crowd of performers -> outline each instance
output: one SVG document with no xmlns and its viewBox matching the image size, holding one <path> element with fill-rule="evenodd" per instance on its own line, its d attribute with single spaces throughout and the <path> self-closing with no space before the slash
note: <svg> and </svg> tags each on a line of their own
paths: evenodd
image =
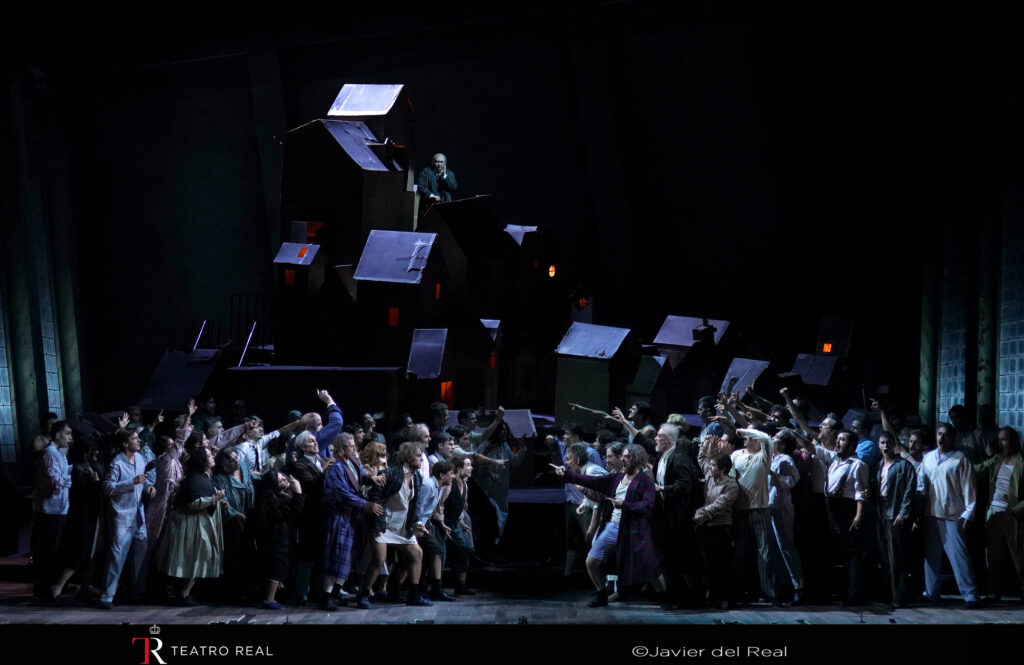
<svg viewBox="0 0 1024 665">
<path fill-rule="evenodd" d="M 404 417 L 388 440 L 376 430 L 377 421 L 367 413 L 355 424 L 344 424 L 341 410 L 326 391 L 317 391 L 327 414 L 290 412 L 288 424 L 267 434 L 258 415 L 236 415 L 239 424 L 225 428 L 212 399 L 204 400 L 200 409 L 193 400 L 173 424 L 164 422 L 163 411 L 146 424 L 135 406 L 123 413 L 112 436 L 75 442 L 72 426 L 49 413 L 45 431 L 35 439 L 36 462 L 31 543 L 36 599 L 47 604 L 60 604 L 69 580 L 78 581 L 77 600 L 110 610 L 117 594 L 128 602 L 162 597 L 187 606 L 199 603 L 191 592 L 197 580 L 210 580 L 203 595 L 231 602 L 254 597 L 264 609 L 282 610 L 277 593 L 288 583 L 288 599 L 300 604 L 314 600 L 320 609 L 331 610 L 348 600 L 364 610 L 381 601 L 423 605 L 455 599 L 442 589 L 442 567 L 451 569 L 455 595 L 474 595 L 465 583 L 474 546 L 468 510 L 469 482 L 476 467 L 497 521 L 507 515 L 508 472 L 520 461 L 510 449 L 511 433 L 500 409 L 488 427 L 478 432 L 474 410 L 460 412 L 460 425 L 445 429 L 448 407 L 434 404 L 430 426 Z"/>
<path fill-rule="evenodd" d="M 953 407 L 948 424 L 904 426 L 901 416 L 871 403 L 882 424 L 859 418 L 848 429 L 832 414 L 812 428 L 801 403 L 783 389 L 778 405 L 755 395 L 724 394 L 699 400 L 700 427 L 690 427 L 681 414 L 665 414 L 663 423 L 644 402 L 606 414 L 594 442 L 572 421 L 544 439 L 553 471 L 565 484 L 566 577 L 576 571 L 582 557 L 596 592 L 591 608 L 649 592 L 667 608 L 791 603 L 940 602 L 946 561 L 967 608 L 1021 593 L 1024 582 L 1024 468 L 1017 431 L 995 425 L 994 409 L 981 407 L 978 427 L 968 425 L 963 407 Z M 366 610 L 383 601 L 424 606 L 474 593 L 466 583 L 475 549 L 501 535 L 508 513 L 509 475 L 531 448 L 516 441 L 500 407 L 486 428 L 479 428 L 476 411 L 464 408 L 451 428 L 447 405 L 433 403 L 423 424 L 404 416 L 386 439 L 369 413 L 349 425 L 327 391 L 317 391 L 327 414 L 290 412 L 287 424 L 267 434 L 258 416 L 236 412 L 225 428 L 212 399 L 193 401 L 173 423 L 158 414 L 146 423 L 135 406 L 123 414 L 112 436 L 75 442 L 71 425 L 52 416 L 37 440 L 31 547 L 36 599 L 60 605 L 69 582 L 78 583 L 76 600 L 109 610 L 115 602 L 166 599 L 185 605 L 197 604 L 192 587 L 201 579 L 201 599 L 256 600 L 267 610 L 282 610 L 281 599 L 332 610 L 343 604 Z M 474 529 L 468 508 L 471 480 L 486 498 L 488 529 Z M 442 584 L 443 569 L 450 569 L 451 595 Z"/>
</svg>

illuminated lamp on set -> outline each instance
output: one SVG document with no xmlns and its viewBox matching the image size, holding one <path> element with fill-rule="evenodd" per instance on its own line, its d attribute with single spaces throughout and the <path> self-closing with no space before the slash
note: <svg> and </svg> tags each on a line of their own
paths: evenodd
<svg viewBox="0 0 1024 665">
<path fill-rule="evenodd" d="M 399 308 L 392 307 L 388 309 L 388 327 L 398 327 L 399 323 Z"/>
<path fill-rule="evenodd" d="M 308 251 L 308 247 L 302 247 L 299 251 L 296 258 L 300 258 L 300 259 L 305 257 Z"/>
<path fill-rule="evenodd" d="M 588 304 L 588 300 L 585 298 L 579 298 L 577 305 L 579 309 L 582 309 L 586 308 Z"/>
<path fill-rule="evenodd" d="M 440 300 L 441 298 L 441 284 L 442 283 L 438 282 L 435 287 L 435 300 Z"/>
<path fill-rule="evenodd" d="M 495 369 L 496 367 L 496 353 L 497 352 L 493 351 L 490 354 L 490 369 Z"/>
<path fill-rule="evenodd" d="M 830 343 L 824 343 L 822 349 L 823 353 L 831 353 L 832 349 L 832 344 Z"/>
<path fill-rule="evenodd" d="M 451 407 L 454 403 L 454 390 L 452 381 L 444 381 L 440 383 L 441 396 L 441 400 Z"/>
<path fill-rule="evenodd" d="M 290 287 L 294 286 L 296 274 L 294 269 L 284 269 L 284 280 L 285 286 Z"/>
<path fill-rule="evenodd" d="M 548 276 L 553 279 L 556 275 L 556 266 L 553 264 L 549 266 L 548 271 Z"/>
</svg>

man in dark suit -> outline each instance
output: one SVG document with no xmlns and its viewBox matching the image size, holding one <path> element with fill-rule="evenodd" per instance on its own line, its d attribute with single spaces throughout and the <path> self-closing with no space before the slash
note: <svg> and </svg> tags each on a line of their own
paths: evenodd
<svg viewBox="0 0 1024 665">
<path fill-rule="evenodd" d="M 696 468 L 685 448 L 685 441 L 680 441 L 679 428 L 671 424 L 662 424 L 655 438 L 655 442 L 658 459 L 654 468 L 656 496 L 654 511 L 655 524 L 661 537 L 668 581 L 668 599 L 670 605 L 696 604 L 701 602 L 695 535 L 692 517 L 697 507 L 695 503 L 701 489 Z"/>
<path fill-rule="evenodd" d="M 438 153 L 433 156 L 431 167 L 425 168 L 420 171 L 417 181 L 418 191 L 423 198 L 421 209 L 421 216 L 434 203 L 448 202 L 453 200 L 453 195 L 457 188 L 457 183 L 453 172 L 447 170 L 447 160 L 444 154 Z"/>
<path fill-rule="evenodd" d="M 296 437 L 296 447 L 301 455 L 286 466 L 285 471 L 298 481 L 306 498 L 302 512 L 297 523 L 295 588 L 293 597 L 295 601 L 306 601 L 314 564 L 320 560 L 323 552 L 324 528 L 323 497 L 323 474 L 329 461 L 318 454 L 319 448 L 315 434 L 305 430 Z"/>
</svg>

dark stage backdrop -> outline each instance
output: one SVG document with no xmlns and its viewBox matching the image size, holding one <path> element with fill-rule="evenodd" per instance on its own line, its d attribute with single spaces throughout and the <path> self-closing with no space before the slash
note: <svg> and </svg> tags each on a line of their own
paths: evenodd
<svg viewBox="0 0 1024 665">
<path fill-rule="evenodd" d="M 333 20 L 298 19 L 254 27 L 194 28 L 150 38 L 44 40 L 44 56 L 76 110 L 70 127 L 75 214 L 80 249 L 89 403 L 104 409 L 134 400 L 165 346 L 190 344 L 202 318 L 226 319 L 230 294 L 272 289 L 272 276 L 266 167 L 267 137 L 322 116 L 345 82 L 404 82 L 416 108 L 415 167 L 444 150 L 465 194 L 490 193 L 502 223 L 542 225 L 554 234 L 565 257 L 564 273 L 589 285 L 597 300 L 595 322 L 633 327 L 648 341 L 666 314 L 702 315 L 735 321 L 752 355 L 788 357 L 811 350 L 822 314 L 856 318 L 854 342 L 861 356 L 878 358 L 869 380 L 901 386 L 906 410 L 914 409 L 917 388 L 922 237 L 941 221 L 948 204 L 953 147 L 966 131 L 999 116 L 997 44 L 964 55 L 903 16 L 879 25 L 872 17 L 823 18 L 808 29 L 807 14 L 771 14 L 746 3 L 688 3 L 669 9 L 656 3 L 626 2 L 559 8 L 547 4 L 439 12 L 368 9 Z M 264 65 L 269 55 L 279 74 L 280 127 L 254 110 L 253 53 L 258 36 Z M 999 124 L 991 122 L 971 153 L 983 163 L 998 155 Z M 962 27 L 958 33 L 981 46 L 986 40 Z"/>
</svg>

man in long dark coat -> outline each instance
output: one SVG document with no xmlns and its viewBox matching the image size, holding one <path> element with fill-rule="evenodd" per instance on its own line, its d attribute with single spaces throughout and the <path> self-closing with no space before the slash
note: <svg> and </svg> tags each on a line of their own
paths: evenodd
<svg viewBox="0 0 1024 665">
<path fill-rule="evenodd" d="M 294 596 L 294 601 L 305 601 L 307 595 L 314 566 L 321 558 L 323 551 L 324 534 L 323 491 L 323 475 L 329 461 L 318 455 L 319 446 L 314 433 L 307 431 L 299 434 L 295 442 L 301 456 L 286 466 L 285 471 L 300 482 L 305 500 L 302 512 L 297 522 L 296 535 L 296 566 Z"/>
<path fill-rule="evenodd" d="M 654 521 L 663 547 L 668 585 L 668 600 L 674 607 L 686 603 L 696 605 L 702 602 L 695 533 L 692 517 L 696 509 L 700 507 L 699 497 L 701 489 L 698 474 L 690 456 L 681 441 L 678 428 L 671 424 L 663 424 L 656 435 L 655 444 L 659 456 L 654 468 L 655 476 L 656 499 L 654 509 Z"/>
</svg>

